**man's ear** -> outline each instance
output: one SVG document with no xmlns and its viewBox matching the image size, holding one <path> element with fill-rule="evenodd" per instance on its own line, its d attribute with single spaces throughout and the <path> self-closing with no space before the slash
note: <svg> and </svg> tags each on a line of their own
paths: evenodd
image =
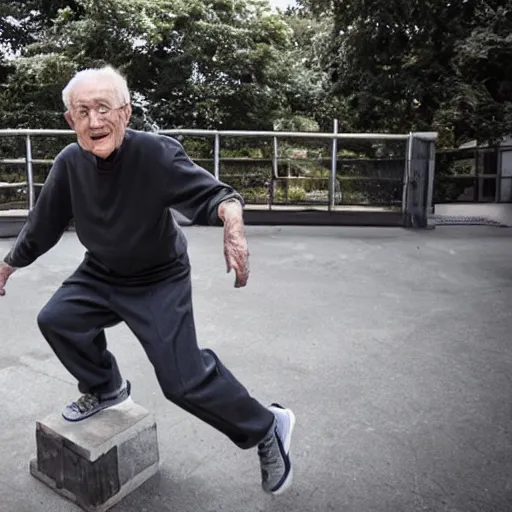
<svg viewBox="0 0 512 512">
<path fill-rule="evenodd" d="M 64 116 L 70 128 L 74 130 L 75 124 L 69 111 L 64 112 Z"/>
</svg>

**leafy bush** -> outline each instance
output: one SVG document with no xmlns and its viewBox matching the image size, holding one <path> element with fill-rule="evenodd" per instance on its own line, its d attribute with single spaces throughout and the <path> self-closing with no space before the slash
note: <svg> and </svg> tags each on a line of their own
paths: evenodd
<svg viewBox="0 0 512 512">
<path fill-rule="evenodd" d="M 304 188 L 298 186 L 294 186 L 289 188 L 288 193 L 288 200 L 293 203 L 304 202 L 307 198 L 307 194 Z"/>
</svg>

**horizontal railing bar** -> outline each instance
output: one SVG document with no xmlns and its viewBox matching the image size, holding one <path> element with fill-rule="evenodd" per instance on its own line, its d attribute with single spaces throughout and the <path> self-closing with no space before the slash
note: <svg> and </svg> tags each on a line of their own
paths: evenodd
<svg viewBox="0 0 512 512">
<path fill-rule="evenodd" d="M 356 163 L 388 163 L 386 162 L 400 163 L 405 162 L 405 158 L 395 159 L 387 159 L 369 158 L 363 159 L 338 157 L 337 162 L 342 165 Z M 331 163 L 331 159 L 326 157 L 313 159 L 311 158 L 295 158 L 279 157 L 276 161 L 283 163 L 295 162 L 300 163 Z M 270 163 L 275 160 L 268 158 L 231 157 L 221 157 L 219 161 L 227 163 L 231 162 L 235 163 L 248 162 L 255 162 Z M 213 158 L 196 157 L 190 156 L 196 162 L 214 162 Z"/>
<path fill-rule="evenodd" d="M 0 188 L 7 188 L 21 186 L 26 186 L 29 184 L 26 182 L 20 182 L 16 183 L 0 183 Z M 32 184 L 36 187 L 42 187 L 46 184 L 44 183 L 38 183 L 36 182 Z"/>
<path fill-rule="evenodd" d="M 22 158 L 18 158 L 20 159 L 6 159 L 0 160 L 0 164 L 12 165 L 16 165 L 20 164 L 21 165 L 25 165 L 26 163 L 26 159 Z"/>
<path fill-rule="evenodd" d="M 403 178 L 399 177 L 394 178 L 392 177 L 357 176 L 338 176 L 336 178 L 341 181 L 394 181 L 401 182 Z M 286 177 L 288 176 L 279 176 L 274 178 L 276 180 L 313 180 L 318 181 L 331 179 L 328 177 L 295 176 Z M 18 182 L 16 183 L 0 183 L 0 187 L 7 188 L 21 186 L 26 186 L 28 182 Z M 231 174 L 227 175 L 223 175 L 227 178 L 250 177 L 260 177 L 260 174 Z M 34 183 L 34 186 L 42 187 L 45 183 Z"/>
<path fill-rule="evenodd" d="M 0 188 L 17 188 L 25 186 L 27 186 L 27 182 L 19 182 L 17 183 L 0 183 Z"/>
<path fill-rule="evenodd" d="M 269 163 L 273 161 L 271 158 L 256 158 L 234 157 L 222 157 L 218 160 L 221 162 L 231 162 L 235 163 L 244 162 L 262 162 Z M 214 158 L 207 158 L 195 157 L 191 156 L 191 159 L 197 162 L 214 162 Z"/>
<path fill-rule="evenodd" d="M 406 158 L 367 158 L 350 158 L 338 157 L 337 162 L 342 164 L 361 163 L 377 162 L 382 163 L 390 162 L 395 163 L 399 163 L 401 164 L 406 162 Z"/>
<path fill-rule="evenodd" d="M 402 134 L 381 134 L 373 133 L 369 134 L 357 133 L 339 133 L 337 134 L 325 132 L 290 132 L 268 131 L 218 131 L 196 130 L 186 130 L 160 130 L 159 133 L 169 135 L 218 135 L 226 137 L 263 137 L 294 138 L 310 138 L 327 139 L 332 140 L 333 138 L 340 139 L 387 140 L 406 141 L 410 136 Z M 433 140 L 438 137 L 435 133 L 424 134 Z"/>
<path fill-rule="evenodd" d="M 401 202 L 397 200 L 390 202 L 363 203 L 361 202 L 337 202 L 336 208 L 340 210 L 349 209 L 356 207 L 367 209 L 387 209 L 393 211 L 400 207 Z M 296 202 L 283 202 L 279 201 L 273 203 L 277 211 L 281 208 L 293 210 L 294 209 L 312 208 L 318 210 L 326 210 L 328 206 L 325 201 L 319 202 L 304 201 Z M 25 217 L 29 214 L 29 210 L 25 208 L 21 208 L 9 209 L 5 208 L 6 204 L 0 205 L 0 217 L 16 216 Z M 247 210 L 253 210 L 268 206 L 268 198 L 260 201 L 249 203 L 245 206 Z"/>
<path fill-rule="evenodd" d="M 313 132 L 257 131 L 223 130 L 169 129 L 157 130 L 157 133 L 167 135 L 213 136 L 217 135 L 227 137 L 268 137 L 291 138 L 315 138 L 332 140 L 333 138 L 340 139 L 371 140 L 387 140 L 404 141 L 409 138 L 409 134 L 375 133 L 343 133 Z M 0 136 L 50 136 L 75 135 L 74 130 L 54 129 L 0 129 Z M 414 136 L 435 140 L 437 139 L 437 132 L 417 132 Z"/>
<path fill-rule="evenodd" d="M 221 157 L 219 161 L 228 163 L 253 162 L 271 163 L 274 160 L 270 158 L 256 158 L 234 157 Z M 392 162 L 400 162 L 405 159 L 346 159 L 341 157 L 337 159 L 340 164 L 359 163 L 363 163 L 373 162 L 377 163 Z M 277 160 L 282 163 L 293 162 L 301 162 L 308 163 L 323 162 L 330 163 L 331 159 L 327 158 L 310 159 L 302 158 L 291 158 L 281 157 Z M 6 159 L 0 160 L 0 164 L 11 165 L 25 165 L 27 161 L 23 158 L 16 159 Z M 53 159 L 33 159 L 31 163 L 40 164 L 53 164 L 55 160 Z M 214 162 L 213 158 L 190 157 L 197 162 Z"/>
<path fill-rule="evenodd" d="M 21 158 L 17 159 L 8 159 L 0 160 L 0 164 L 9 165 L 26 165 L 26 159 L 24 158 Z M 55 160 L 39 159 L 33 159 L 32 162 L 34 164 L 53 164 Z"/>
<path fill-rule="evenodd" d="M 347 158 L 339 156 L 337 158 L 337 163 L 340 164 L 363 163 L 376 162 L 382 163 L 386 162 L 401 163 L 405 163 L 405 158 L 388 159 L 372 158 Z M 311 158 L 289 157 L 280 157 L 277 161 L 288 162 L 320 162 L 331 163 L 331 158 L 323 157 L 325 158 Z"/>
<path fill-rule="evenodd" d="M 253 162 L 270 163 L 274 160 L 270 158 L 255 158 L 233 157 L 221 157 L 219 161 L 227 163 Z M 374 162 L 378 163 L 391 162 L 400 162 L 405 160 L 403 159 L 394 160 L 390 159 L 347 159 L 339 157 L 337 162 L 342 164 L 357 163 L 363 163 Z M 282 157 L 277 160 L 283 163 L 292 162 L 317 163 L 321 162 L 329 163 L 332 161 L 328 158 L 311 159 L 293 158 L 288 158 Z M 11 165 L 25 165 L 27 161 L 23 158 L 16 159 L 6 159 L 0 160 L 0 164 Z M 38 164 L 53 164 L 55 159 L 33 159 L 31 163 Z M 190 157 L 196 162 L 214 162 L 213 158 Z"/>
<path fill-rule="evenodd" d="M 349 181 L 353 180 L 366 181 L 391 181 L 402 182 L 403 177 L 395 177 L 397 178 L 389 177 L 367 176 L 340 176 L 338 175 L 335 177 L 341 181 Z M 328 176 L 324 177 L 308 176 L 278 176 L 273 178 L 276 180 L 313 180 L 317 181 L 324 180 L 328 180 L 331 178 Z M 246 177 L 259 177 L 266 178 L 258 174 L 222 174 L 223 178 L 224 179 Z"/>
<path fill-rule="evenodd" d="M 440 175 L 436 178 L 439 179 L 446 180 L 453 179 L 457 180 L 460 179 L 476 180 L 487 179 L 499 179 L 499 176 L 496 174 L 480 174 L 478 175 Z"/>
<path fill-rule="evenodd" d="M 166 129 L 162 130 L 158 130 L 156 133 L 167 135 L 186 135 L 202 137 L 207 136 L 215 137 L 215 135 L 221 135 L 224 133 L 219 131 L 213 130 L 177 129 Z"/>
<path fill-rule="evenodd" d="M 393 181 L 402 182 L 404 177 L 398 177 L 394 178 L 388 177 L 376 177 L 368 176 L 370 177 L 358 176 L 341 176 L 337 175 L 335 179 L 342 181 Z M 289 180 L 287 179 L 294 180 L 329 180 L 331 177 L 315 177 L 305 176 L 289 177 L 283 176 L 276 179 Z"/>
<path fill-rule="evenodd" d="M 72 135 L 76 135 L 75 131 L 70 130 L 58 129 L 0 129 L 0 136 L 24 136 L 28 135 L 41 136 L 55 136 Z"/>
</svg>

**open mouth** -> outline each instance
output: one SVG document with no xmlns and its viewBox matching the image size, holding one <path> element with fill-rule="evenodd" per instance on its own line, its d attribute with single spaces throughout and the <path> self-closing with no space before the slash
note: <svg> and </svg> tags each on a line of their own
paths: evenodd
<svg viewBox="0 0 512 512">
<path fill-rule="evenodd" d="M 104 134 L 100 135 L 97 135 L 91 136 L 91 139 L 94 141 L 99 141 L 105 139 L 110 134 Z"/>
</svg>

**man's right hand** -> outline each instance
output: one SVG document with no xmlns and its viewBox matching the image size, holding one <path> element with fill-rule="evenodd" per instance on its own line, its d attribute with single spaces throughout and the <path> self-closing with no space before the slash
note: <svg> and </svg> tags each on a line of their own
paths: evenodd
<svg viewBox="0 0 512 512">
<path fill-rule="evenodd" d="M 5 294 L 5 286 L 8 279 L 12 274 L 15 270 L 15 269 L 6 263 L 1 261 L 0 262 L 0 296 L 4 296 Z"/>
</svg>

